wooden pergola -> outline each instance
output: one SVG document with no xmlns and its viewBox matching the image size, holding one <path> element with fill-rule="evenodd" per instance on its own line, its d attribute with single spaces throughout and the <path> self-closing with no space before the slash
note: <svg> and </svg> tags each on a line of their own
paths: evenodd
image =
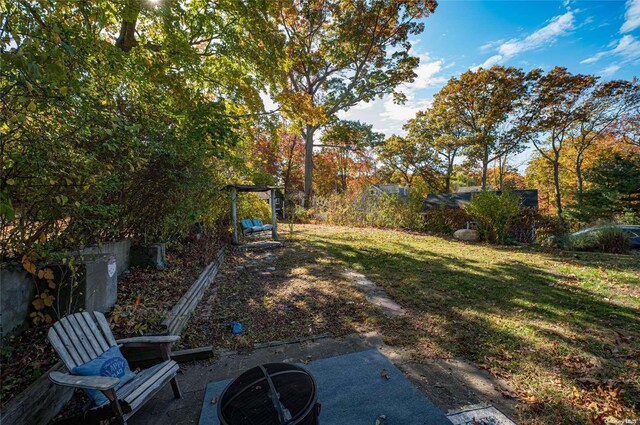
<svg viewBox="0 0 640 425">
<path fill-rule="evenodd" d="M 242 185 L 241 184 L 230 184 L 225 187 L 230 190 L 231 196 L 231 210 L 233 230 L 232 239 L 234 244 L 239 244 L 237 218 L 237 197 L 239 192 L 270 192 L 270 198 L 272 233 L 273 241 L 278 239 L 277 231 L 276 208 L 275 196 L 276 190 L 280 187 L 272 186 Z"/>
</svg>

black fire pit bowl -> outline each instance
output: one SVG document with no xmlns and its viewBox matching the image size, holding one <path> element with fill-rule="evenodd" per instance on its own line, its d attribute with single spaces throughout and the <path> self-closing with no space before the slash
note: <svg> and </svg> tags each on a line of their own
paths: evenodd
<svg viewBox="0 0 640 425">
<path fill-rule="evenodd" d="M 218 417 L 222 425 L 315 425 L 319 424 L 318 418 L 320 410 L 320 405 L 317 401 L 317 390 L 315 380 L 309 372 L 298 366 L 286 363 L 272 363 L 255 367 L 243 373 L 225 388 L 218 402 Z"/>
</svg>

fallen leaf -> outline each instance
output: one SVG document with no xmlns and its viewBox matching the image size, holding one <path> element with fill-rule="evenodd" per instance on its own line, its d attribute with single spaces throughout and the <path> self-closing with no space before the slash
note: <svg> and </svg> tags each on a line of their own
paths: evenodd
<svg viewBox="0 0 640 425">
<path fill-rule="evenodd" d="M 216 404 L 218 400 L 218 399 L 215 395 L 211 400 L 211 404 Z"/>
<path fill-rule="evenodd" d="M 385 369 L 382 369 L 380 373 L 380 375 L 381 377 L 386 379 L 389 380 L 391 376 L 390 375 L 389 371 Z"/>
</svg>

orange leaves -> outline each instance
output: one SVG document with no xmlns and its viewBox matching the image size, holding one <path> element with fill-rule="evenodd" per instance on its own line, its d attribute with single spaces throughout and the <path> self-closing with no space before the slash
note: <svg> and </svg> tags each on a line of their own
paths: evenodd
<svg viewBox="0 0 640 425">
<path fill-rule="evenodd" d="M 572 389 L 571 401 L 575 405 L 579 407 L 590 411 L 592 415 L 592 423 L 607 423 L 607 421 L 616 420 L 633 417 L 633 410 L 623 398 L 624 390 L 617 386 L 615 382 L 611 381 L 602 381 L 590 378 L 584 378 L 578 380 L 582 388 L 574 387 Z"/>
<path fill-rule="evenodd" d="M 562 364 L 565 368 L 576 369 L 586 369 L 591 368 L 595 366 L 591 361 L 582 357 L 571 354 L 569 354 L 563 359 Z"/>
</svg>

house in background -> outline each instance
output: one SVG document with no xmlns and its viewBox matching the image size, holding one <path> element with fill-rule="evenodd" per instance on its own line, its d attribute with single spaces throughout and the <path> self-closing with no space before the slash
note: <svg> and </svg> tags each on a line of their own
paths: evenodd
<svg viewBox="0 0 640 425">
<path fill-rule="evenodd" d="M 458 188 L 457 193 L 474 193 L 482 191 L 482 186 L 462 186 Z M 491 188 L 488 189 L 491 190 Z"/>
<path fill-rule="evenodd" d="M 473 196 L 481 190 L 469 190 L 467 191 L 461 191 L 453 193 L 429 194 L 425 200 L 422 209 L 424 213 L 431 209 L 439 207 L 458 208 L 463 208 L 469 205 Z M 513 190 L 512 192 L 521 198 L 521 206 L 527 208 L 538 209 L 538 190 L 534 189 L 530 189 L 528 190 Z M 502 191 L 494 191 L 499 195 Z M 474 187 L 467 187 L 465 189 L 476 188 Z"/>
<path fill-rule="evenodd" d="M 281 190 L 276 190 L 275 202 L 276 216 L 280 218 L 284 218 L 284 214 L 285 214 L 283 206 L 284 204 L 284 197 Z M 261 199 L 267 203 L 271 208 L 271 200 L 269 192 L 256 192 L 255 194 Z"/>
<path fill-rule="evenodd" d="M 402 199 L 408 199 L 410 189 L 408 187 L 404 187 L 397 184 L 374 184 L 369 187 L 367 191 L 369 196 L 377 197 L 383 194 L 390 194 L 395 195 Z"/>
</svg>

